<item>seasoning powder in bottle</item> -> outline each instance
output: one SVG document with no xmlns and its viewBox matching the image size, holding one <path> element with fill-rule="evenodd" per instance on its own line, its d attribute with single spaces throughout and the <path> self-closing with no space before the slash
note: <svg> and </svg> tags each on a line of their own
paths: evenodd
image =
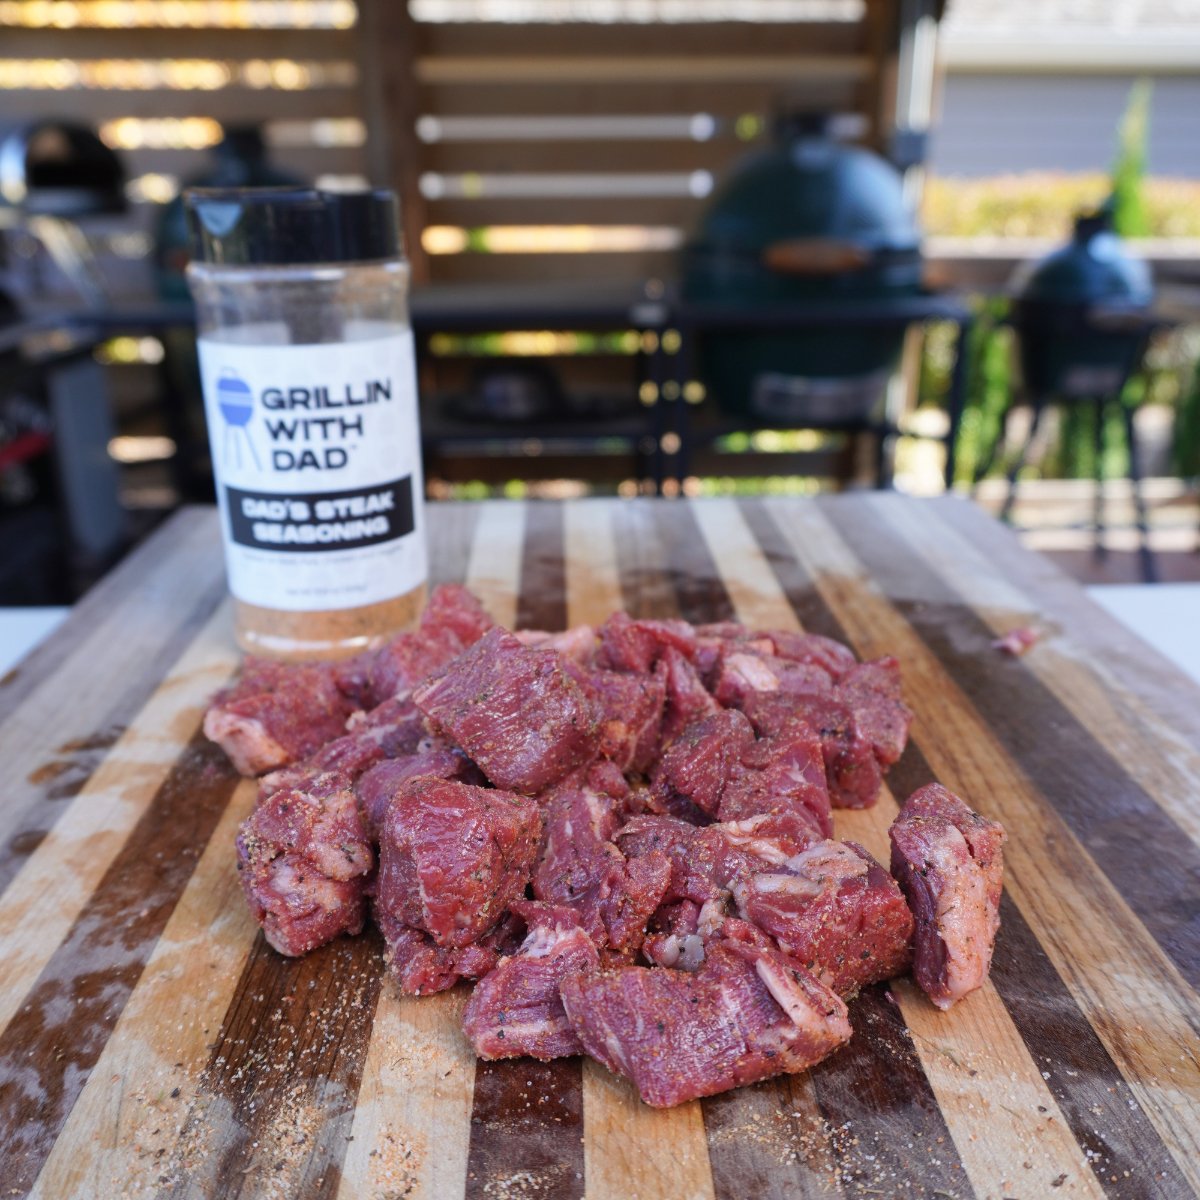
<svg viewBox="0 0 1200 1200">
<path fill-rule="evenodd" d="M 326 658 L 353 654 L 412 623 L 424 604 L 427 568 L 414 355 L 407 305 L 409 270 L 401 251 L 395 195 L 387 190 L 331 194 L 307 188 L 192 190 L 185 195 L 194 249 L 187 276 L 197 309 L 199 359 L 230 588 L 235 600 L 238 643 L 247 651 L 279 659 Z"/>
</svg>

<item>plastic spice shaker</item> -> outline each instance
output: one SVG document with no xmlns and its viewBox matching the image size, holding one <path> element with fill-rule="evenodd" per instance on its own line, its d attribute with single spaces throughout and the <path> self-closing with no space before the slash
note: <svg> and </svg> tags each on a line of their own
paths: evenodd
<svg viewBox="0 0 1200 1200">
<path fill-rule="evenodd" d="M 340 657 L 360 651 L 412 623 L 424 605 L 427 567 L 414 353 L 407 306 L 409 271 L 401 246 L 393 192 L 328 193 L 308 188 L 193 190 L 185 195 L 193 246 L 188 280 L 197 308 L 199 358 L 230 590 L 235 600 L 238 643 L 250 653 L 289 659 Z"/>
</svg>

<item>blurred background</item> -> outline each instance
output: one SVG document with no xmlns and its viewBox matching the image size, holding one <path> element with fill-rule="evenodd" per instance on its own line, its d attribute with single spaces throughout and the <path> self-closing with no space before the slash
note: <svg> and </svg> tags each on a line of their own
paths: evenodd
<svg viewBox="0 0 1200 1200">
<path fill-rule="evenodd" d="M 212 497 L 186 287 L 186 239 L 178 193 L 189 184 L 309 183 L 335 190 L 382 183 L 399 191 L 413 272 L 428 490 L 432 497 L 729 494 L 891 486 L 922 494 L 967 490 L 1086 582 L 1200 579 L 1200 0 L 286 0 L 0 0 L 0 605 L 67 604 L 178 505 Z"/>
</svg>

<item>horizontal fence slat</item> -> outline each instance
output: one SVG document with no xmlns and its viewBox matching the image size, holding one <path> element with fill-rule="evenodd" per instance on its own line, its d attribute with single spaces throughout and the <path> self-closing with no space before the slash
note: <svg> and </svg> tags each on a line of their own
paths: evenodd
<svg viewBox="0 0 1200 1200">
<path fill-rule="evenodd" d="M 736 117 L 742 114 L 771 112 L 783 102 L 822 108 L 858 108 L 857 98 L 863 85 L 854 80 L 819 78 L 801 73 L 783 81 L 686 81 L 649 78 L 623 82 L 618 86 L 602 82 L 560 82 L 550 86 L 525 82 L 496 83 L 467 80 L 422 85 L 418 92 L 420 112 L 444 116 L 469 115 L 659 114 L 700 113 Z"/>
<path fill-rule="evenodd" d="M 418 25 L 422 55 L 470 56 L 475 55 L 557 55 L 577 53 L 625 55 L 630 51 L 676 56 L 703 54 L 778 54 L 783 52 L 837 55 L 860 53 L 866 47 L 863 25 L 852 22 L 790 22 L 768 23 L 727 21 L 723 22 L 656 23 L 455 23 Z"/>
<path fill-rule="evenodd" d="M 499 57 L 487 55 L 422 57 L 416 61 L 416 78 L 425 83 L 552 83 L 601 82 L 606 83 L 654 81 L 694 83 L 735 82 L 779 82 L 798 78 L 857 81 L 867 77 L 871 66 L 869 58 L 862 55 L 836 57 L 797 54 L 751 55 L 694 55 L 683 58 L 629 53 L 622 55 L 573 54 L 552 57 L 524 56 Z"/>
<path fill-rule="evenodd" d="M 426 224 L 447 224 L 473 227 L 490 224 L 535 225 L 618 224 L 690 227 L 698 217 L 700 201 L 692 197 L 677 196 L 673 197 L 627 198 L 619 200 L 586 198 L 508 199 L 451 199 L 428 201 L 426 207 Z"/>
<path fill-rule="evenodd" d="M 308 178 L 321 174 L 366 174 L 366 150 L 361 147 L 283 147 L 271 150 L 269 158 L 271 165 Z M 189 178 L 211 167 L 214 160 L 211 152 L 204 150 L 140 149 L 117 151 L 129 178 L 149 173 L 158 173 Z"/>
<path fill-rule="evenodd" d="M 104 59 L 212 59 L 241 61 L 253 59 L 356 60 L 361 50 L 357 30 L 283 29 L 204 29 L 120 28 L 30 29 L 0 25 L 0 59 L 70 59 L 74 61 Z"/>
<path fill-rule="evenodd" d="M 677 256 L 669 252 L 507 255 L 471 254 L 430 257 L 430 276 L 433 283 L 502 283 L 511 284 L 570 280 L 598 282 L 670 276 L 677 272 Z"/>
<path fill-rule="evenodd" d="M 624 172 L 687 172 L 704 169 L 717 173 L 754 147 L 752 143 L 729 137 L 707 141 L 682 140 L 658 141 L 647 140 L 512 142 L 443 142 L 430 144 L 425 148 L 422 165 L 425 169 L 448 173 L 477 172 L 597 172 L 610 170 Z"/>
<path fill-rule="evenodd" d="M 45 118 L 72 118 L 92 125 L 122 117 L 210 117 L 223 122 L 250 122 L 362 116 L 361 94 L 358 88 L 319 88 L 292 91 L 233 87 L 216 90 L 150 90 L 78 89 L 51 90 L 19 89 L 0 91 L 0 109 L 6 120 Z"/>
</svg>

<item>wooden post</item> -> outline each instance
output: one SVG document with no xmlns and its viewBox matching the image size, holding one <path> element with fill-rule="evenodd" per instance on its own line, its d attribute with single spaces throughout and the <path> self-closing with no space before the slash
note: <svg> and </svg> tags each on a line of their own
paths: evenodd
<svg viewBox="0 0 1200 1200">
<path fill-rule="evenodd" d="M 415 283 L 429 282 L 428 260 L 422 248 L 421 235 L 425 225 L 425 204 L 418 185 L 422 167 L 422 146 L 415 129 L 419 110 L 419 97 L 415 66 L 419 56 L 420 28 L 410 15 L 406 0 L 358 0 L 360 56 L 364 94 L 364 108 L 367 130 L 367 159 L 371 180 L 376 185 L 393 187 L 400 198 L 404 236 Z"/>
<path fill-rule="evenodd" d="M 897 0 L 869 0 L 864 20 L 867 52 L 872 64 L 872 70 L 866 88 L 864 107 L 868 121 L 867 145 L 878 153 L 886 155 L 890 147 L 890 138 L 895 126 L 896 108 L 896 71 L 899 35 L 899 17 Z"/>
</svg>

